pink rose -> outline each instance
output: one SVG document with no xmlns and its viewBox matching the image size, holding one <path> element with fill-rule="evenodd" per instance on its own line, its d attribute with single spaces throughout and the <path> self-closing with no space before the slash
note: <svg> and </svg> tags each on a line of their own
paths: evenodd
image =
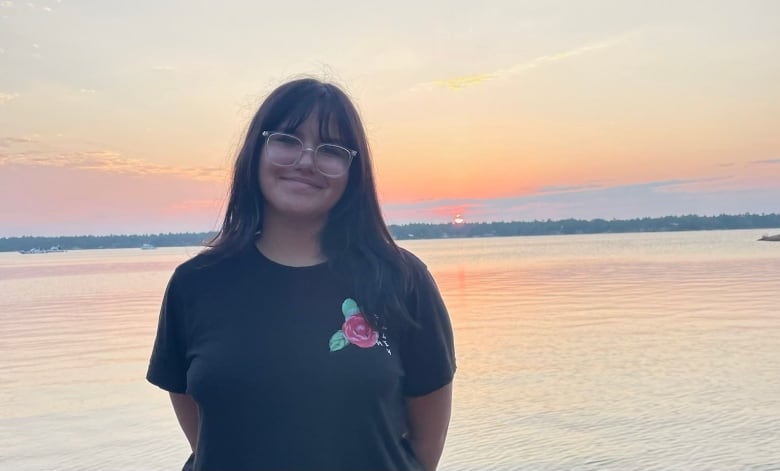
<svg viewBox="0 0 780 471">
<path fill-rule="evenodd" d="M 342 331 L 349 342 L 362 348 L 370 348 L 377 344 L 378 337 L 378 332 L 372 329 L 361 313 L 356 313 L 348 318 L 344 323 L 342 327 Z"/>
</svg>

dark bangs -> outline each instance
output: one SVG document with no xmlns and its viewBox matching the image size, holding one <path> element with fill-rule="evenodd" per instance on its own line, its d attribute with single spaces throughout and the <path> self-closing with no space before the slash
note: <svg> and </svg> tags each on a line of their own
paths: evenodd
<svg viewBox="0 0 780 471">
<path fill-rule="evenodd" d="M 263 131 L 279 131 L 287 133 L 294 133 L 300 125 L 314 113 L 319 125 L 319 134 L 320 142 L 340 144 L 353 150 L 358 150 L 359 145 L 357 137 L 348 117 L 349 112 L 341 98 L 326 86 L 317 86 L 289 91 L 278 99 L 269 110 Z"/>
</svg>

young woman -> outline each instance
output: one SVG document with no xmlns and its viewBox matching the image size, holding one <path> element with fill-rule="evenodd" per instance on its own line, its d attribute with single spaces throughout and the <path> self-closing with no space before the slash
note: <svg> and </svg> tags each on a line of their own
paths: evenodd
<svg viewBox="0 0 780 471">
<path fill-rule="evenodd" d="M 435 470 L 441 454 L 449 422 L 455 360 L 450 319 L 434 282 L 422 261 L 395 245 L 383 221 L 375 190 L 367 140 L 357 110 L 338 87 L 309 78 L 286 83 L 271 93 L 257 111 L 236 161 L 228 207 L 220 232 L 204 252 L 176 268 L 165 293 L 147 379 L 170 393 L 175 413 L 194 453 L 185 467 L 197 470 L 313 470 L 322 471 Z"/>
</svg>

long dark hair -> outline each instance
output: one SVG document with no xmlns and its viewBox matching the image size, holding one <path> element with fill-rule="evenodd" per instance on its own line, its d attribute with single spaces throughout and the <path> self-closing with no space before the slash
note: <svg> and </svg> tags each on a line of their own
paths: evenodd
<svg viewBox="0 0 780 471">
<path fill-rule="evenodd" d="M 265 140 L 261 133 L 267 130 L 294 130 L 316 111 L 322 140 L 330 140 L 328 135 L 334 124 L 342 144 L 359 152 L 350 167 L 347 186 L 343 195 L 331 211 L 320 237 L 322 249 L 332 270 L 350 277 L 354 293 L 369 322 L 376 326 L 384 321 L 404 324 L 411 320 L 404 303 L 413 277 L 407 254 L 395 244 L 383 220 L 376 192 L 368 143 L 359 114 L 348 96 L 336 85 L 307 78 L 285 83 L 273 91 L 262 103 L 251 122 L 235 163 L 230 194 L 225 216 L 220 231 L 208 244 L 206 254 L 220 258 L 235 254 L 254 242 L 257 233 L 262 230 L 264 199 L 259 183 L 259 160 Z"/>
</svg>

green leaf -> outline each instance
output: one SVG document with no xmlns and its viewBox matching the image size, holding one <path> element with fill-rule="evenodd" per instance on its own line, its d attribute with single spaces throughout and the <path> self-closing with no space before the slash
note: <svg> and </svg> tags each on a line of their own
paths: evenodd
<svg viewBox="0 0 780 471">
<path fill-rule="evenodd" d="M 339 330 L 331 336 L 329 343 L 330 351 L 332 352 L 337 351 L 343 348 L 349 344 L 348 340 L 344 335 L 343 331 Z"/>
<path fill-rule="evenodd" d="M 344 315 L 347 319 L 356 314 L 360 312 L 359 308 L 354 300 L 350 298 L 344 300 L 342 307 L 342 311 Z"/>
</svg>

